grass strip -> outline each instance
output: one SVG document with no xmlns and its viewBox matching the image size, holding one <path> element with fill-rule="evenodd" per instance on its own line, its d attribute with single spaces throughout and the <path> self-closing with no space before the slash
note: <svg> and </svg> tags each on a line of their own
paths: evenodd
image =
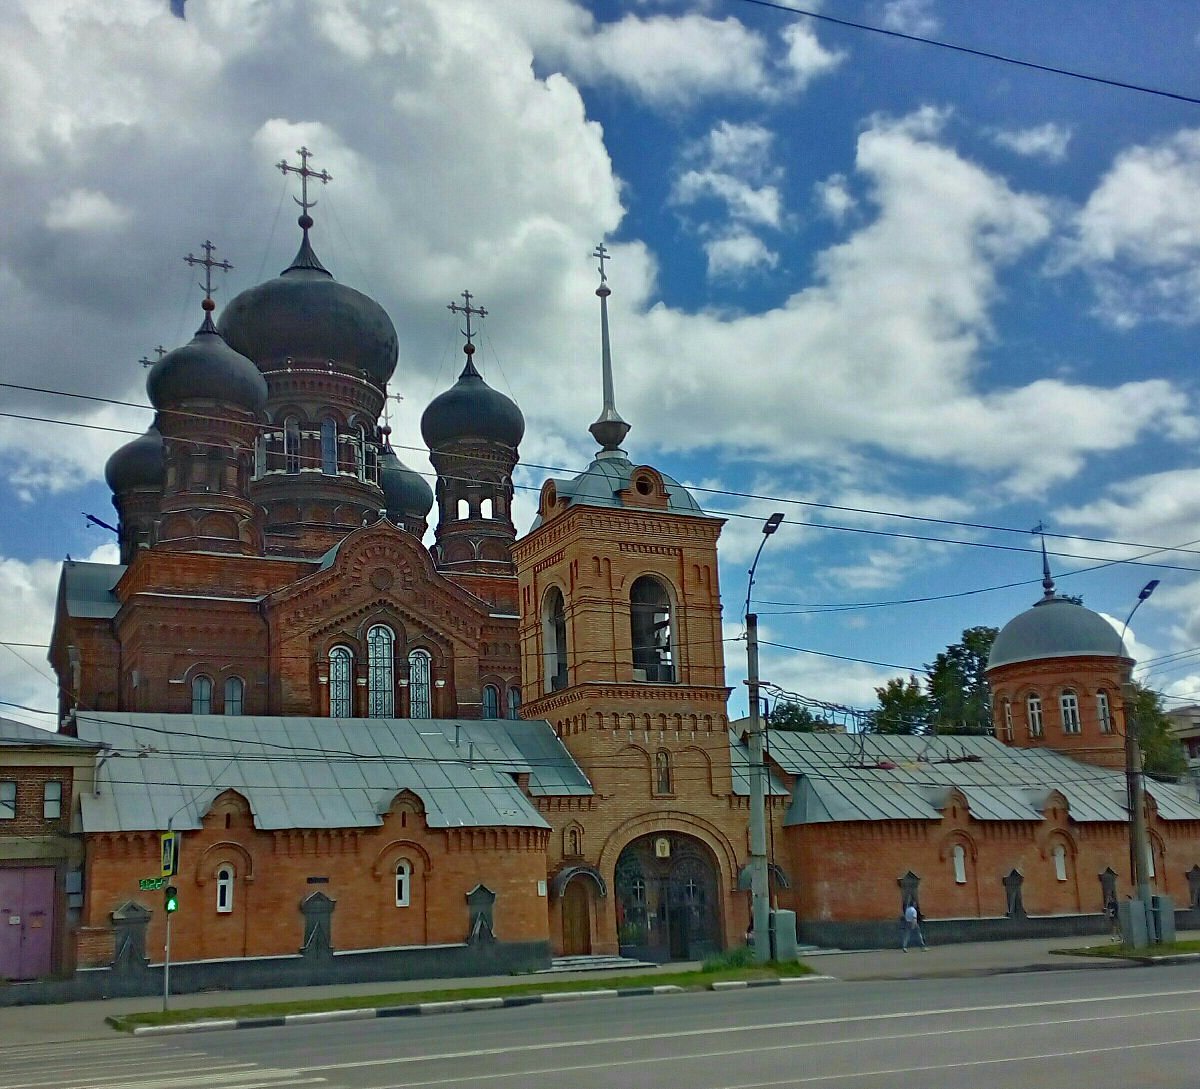
<svg viewBox="0 0 1200 1089">
<path fill-rule="evenodd" d="M 1200 940 L 1189 940 L 1165 944 L 1159 944 L 1138 948 L 1122 944 L 1114 943 L 1085 947 L 1054 949 L 1048 951 L 1052 954 L 1096 957 L 1101 958 L 1142 960 L 1146 958 L 1200 953 Z"/>
<path fill-rule="evenodd" d="M 412 1005 L 425 1002 L 456 1001 L 485 997 L 506 997 L 664 985 L 672 985 L 691 990 L 708 989 L 712 982 L 730 980 L 764 980 L 813 974 L 813 969 L 802 963 L 773 963 L 759 967 L 718 969 L 714 971 L 657 972 L 582 980 L 544 980 L 496 986 L 451 988 L 394 992 L 375 995 L 333 995 L 324 998 L 279 1002 L 249 1003 L 140 1012 L 106 1018 L 107 1022 L 119 1031 L 130 1032 L 134 1027 L 198 1022 L 212 1020 L 282 1017 L 293 1014 Z"/>
</svg>

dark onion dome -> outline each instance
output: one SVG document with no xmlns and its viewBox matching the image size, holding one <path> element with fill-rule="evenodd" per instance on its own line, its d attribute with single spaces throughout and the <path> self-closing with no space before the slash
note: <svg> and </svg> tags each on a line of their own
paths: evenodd
<svg viewBox="0 0 1200 1089">
<path fill-rule="evenodd" d="M 162 436 L 153 423 L 146 433 L 117 449 L 106 462 L 104 473 L 107 484 L 115 495 L 139 488 L 161 488 L 164 478 L 164 458 Z"/>
<path fill-rule="evenodd" d="M 989 657 L 988 670 L 1011 664 L 1045 659 L 1080 656 L 1100 656 L 1118 658 L 1127 657 L 1120 635 L 1111 624 L 1098 614 L 1064 597 L 1049 594 L 1031 608 L 1020 614 L 1003 627 L 995 640 Z"/>
<path fill-rule="evenodd" d="M 385 446 L 379 457 L 379 481 L 385 497 L 386 509 L 390 515 L 408 516 L 420 519 L 428 515 L 434 504 L 434 493 L 422 475 L 403 464 L 390 446 Z"/>
<path fill-rule="evenodd" d="M 488 386 L 475 368 L 469 351 L 466 364 L 455 385 L 435 398 L 424 411 L 421 421 L 421 433 L 426 444 L 431 450 L 457 440 L 485 440 L 516 448 L 524 435 L 525 421 L 520 409 L 511 399 Z"/>
<path fill-rule="evenodd" d="M 266 381 L 251 361 L 228 345 L 211 321 L 211 299 L 206 299 L 204 322 L 190 343 L 167 353 L 153 365 L 147 380 L 147 392 L 154 407 L 160 410 L 195 400 L 217 401 L 258 413 L 265 408 L 267 397 Z"/>
<path fill-rule="evenodd" d="M 357 290 L 338 283 L 321 264 L 311 248 L 307 230 L 294 262 L 276 278 L 239 293 L 223 310 L 218 328 L 230 346 L 252 360 L 261 370 L 270 371 L 286 366 L 288 361 L 325 366 L 331 360 L 338 369 L 352 373 L 363 372 L 377 385 L 384 386 L 395 370 L 398 358 L 398 337 L 391 319 L 379 304 Z"/>
</svg>

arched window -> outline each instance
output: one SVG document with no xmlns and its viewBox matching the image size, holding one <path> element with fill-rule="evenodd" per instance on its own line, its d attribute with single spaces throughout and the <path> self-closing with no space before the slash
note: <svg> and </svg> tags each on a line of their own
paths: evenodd
<svg viewBox="0 0 1200 1089">
<path fill-rule="evenodd" d="M 669 753 L 664 750 L 660 750 L 656 754 L 655 760 L 656 792 L 660 794 L 672 794 L 672 773 Z"/>
<path fill-rule="evenodd" d="M 480 517 L 487 519 L 493 518 L 493 500 L 489 497 L 481 499 L 480 506 Z"/>
<path fill-rule="evenodd" d="M 427 719 L 432 717 L 431 706 L 431 658 L 428 652 L 418 649 L 411 652 L 408 657 L 409 677 L 410 717 L 416 719 Z"/>
<path fill-rule="evenodd" d="M 564 599 L 560 590 L 554 587 L 547 592 L 543 604 L 543 630 L 546 683 L 546 690 L 551 692 L 565 688 L 568 682 L 568 646 Z"/>
<path fill-rule="evenodd" d="M 1004 726 L 1005 740 L 1011 742 L 1014 737 L 1014 727 L 1011 701 L 1006 698 L 1003 702 Z"/>
<path fill-rule="evenodd" d="M 676 680 L 672 654 L 672 624 L 670 599 L 666 589 L 660 581 L 650 576 L 642 576 L 633 583 L 630 595 L 632 655 L 634 679 L 663 683 L 672 683 Z"/>
<path fill-rule="evenodd" d="M 1041 737 L 1043 733 L 1042 708 L 1040 697 L 1036 694 L 1030 694 L 1027 698 L 1028 728 L 1030 737 Z"/>
<path fill-rule="evenodd" d="M 390 718 L 394 713 L 394 667 L 393 663 L 394 635 L 391 629 L 383 625 L 375 625 L 367 632 L 368 664 L 368 717 Z"/>
<path fill-rule="evenodd" d="M 227 715 L 242 715 L 244 706 L 244 683 L 240 677 L 228 677 L 224 683 L 223 706 L 223 713 Z"/>
<path fill-rule="evenodd" d="M 191 713 L 197 715 L 212 713 L 212 704 L 213 684 L 210 678 L 201 674 L 193 678 L 191 686 Z"/>
<path fill-rule="evenodd" d="M 233 911 L 234 876 L 233 868 L 228 865 L 222 865 L 217 871 L 215 884 L 216 892 L 216 909 L 218 913 L 229 913 Z"/>
<path fill-rule="evenodd" d="M 485 719 L 494 719 L 500 717 L 499 690 L 495 685 L 484 685 L 482 696 L 482 714 Z"/>
<path fill-rule="evenodd" d="M 1060 843 L 1053 846 L 1052 851 L 1052 858 L 1055 871 L 1056 880 L 1060 882 L 1068 881 L 1066 854 L 1066 849 L 1064 845 Z"/>
<path fill-rule="evenodd" d="M 332 417 L 326 417 L 321 422 L 321 465 L 322 473 L 335 476 L 338 470 L 337 457 L 337 423 Z"/>
<path fill-rule="evenodd" d="M 410 907 L 411 899 L 412 869 L 411 863 L 407 860 L 403 859 L 397 862 L 395 869 L 395 906 L 400 907 Z"/>
<path fill-rule="evenodd" d="M 284 434 L 285 468 L 287 473 L 294 474 L 300 472 L 300 433 L 298 421 L 294 417 L 290 417 L 285 421 Z"/>
<path fill-rule="evenodd" d="M 1099 690 L 1096 697 L 1097 705 L 1097 715 L 1101 734 L 1109 734 L 1113 733 L 1113 725 L 1109 698 L 1106 690 Z"/>
<path fill-rule="evenodd" d="M 464 498 L 461 498 L 456 501 L 455 512 L 455 517 L 459 520 L 467 520 L 470 516 L 470 512 L 468 500 Z"/>
<path fill-rule="evenodd" d="M 514 720 L 519 719 L 520 715 L 521 698 L 519 686 L 510 686 L 507 690 L 507 718 Z"/>
<path fill-rule="evenodd" d="M 336 718 L 353 717 L 353 655 L 349 648 L 342 646 L 336 646 L 329 651 L 329 686 L 330 716 Z"/>
<path fill-rule="evenodd" d="M 1078 697 L 1074 691 L 1069 689 L 1063 691 L 1060 697 L 1060 705 L 1062 716 L 1063 732 L 1069 734 L 1079 734 L 1081 730 Z"/>
<path fill-rule="evenodd" d="M 966 855 L 965 848 L 960 844 L 955 844 L 952 849 L 952 859 L 954 874 L 954 879 L 957 884 L 965 884 L 967 880 L 966 873 Z"/>
</svg>

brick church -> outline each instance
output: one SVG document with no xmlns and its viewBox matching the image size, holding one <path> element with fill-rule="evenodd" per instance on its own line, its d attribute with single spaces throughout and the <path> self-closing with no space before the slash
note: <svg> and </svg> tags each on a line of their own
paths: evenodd
<svg viewBox="0 0 1200 1089">
<path fill-rule="evenodd" d="M 225 265 L 205 243 L 203 320 L 191 342 L 161 356 L 146 378 L 154 424 L 111 456 L 104 471 L 118 515 L 119 564 L 64 563 L 49 651 L 60 691 L 58 747 L 0 723 L 0 741 L 28 773 L 0 772 L 0 898 L 11 917 L 52 919 L 43 961 L 15 975 L 79 974 L 103 993 L 150 991 L 169 931 L 158 876 L 163 832 L 179 833 L 178 911 L 169 918 L 177 988 L 456 974 L 544 966 L 551 953 L 694 959 L 743 942 L 749 920 L 747 745 L 729 722 L 716 546 L 722 526 L 673 478 L 627 455 L 629 426 L 615 408 L 604 247 L 597 247 L 600 339 L 595 456 L 577 477 L 544 481 L 532 527 L 520 539 L 512 518 L 513 478 L 526 423 L 517 404 L 487 384 L 475 360 L 472 296 L 449 307 L 464 320 L 464 365 L 456 382 L 427 405 L 420 423 L 435 485 L 396 456 L 384 411 L 400 345 L 388 313 L 325 269 L 312 243 L 309 152 L 301 149 L 301 194 L 299 252 L 281 274 L 234 297 L 216 320 L 210 274 Z M 1129 889 L 1119 752 L 1124 725 L 1118 683 L 1131 663 L 1111 626 L 1048 587 L 1044 601 L 1006 627 L 992 654 L 997 736 L 953 739 L 780 733 L 771 735 L 769 817 L 773 903 L 796 911 L 802 937 L 828 943 L 890 944 L 901 904 L 912 899 L 952 937 L 1022 927 L 1031 916 L 1102 926 L 1106 898 Z M 1200 805 L 1175 788 L 1154 783 L 1148 795 L 1159 887 L 1185 905 L 1200 902 Z M 0 944 L 0 976 L 17 963 Z"/>
</svg>

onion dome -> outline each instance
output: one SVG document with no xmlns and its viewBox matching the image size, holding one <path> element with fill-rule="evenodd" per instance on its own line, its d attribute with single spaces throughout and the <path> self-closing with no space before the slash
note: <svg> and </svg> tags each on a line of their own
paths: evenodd
<svg viewBox="0 0 1200 1089">
<path fill-rule="evenodd" d="M 357 290 L 338 283 L 319 261 L 309 243 L 308 230 L 313 221 L 306 213 L 298 219 L 305 233 L 294 262 L 277 277 L 239 293 L 223 310 L 218 328 L 230 347 L 251 359 L 264 372 L 285 367 L 289 361 L 326 365 L 330 360 L 338 370 L 364 374 L 381 387 L 386 384 L 398 361 L 398 337 L 391 319 L 379 304 Z"/>
<path fill-rule="evenodd" d="M 520 409 L 511 399 L 488 386 L 473 365 L 472 356 L 475 347 L 469 343 L 463 348 L 468 358 L 456 384 L 433 400 L 422 414 L 421 433 L 426 444 L 431 450 L 457 440 L 484 440 L 516 448 L 524 435 L 525 421 Z"/>
<path fill-rule="evenodd" d="M 379 482 L 384 494 L 387 512 L 395 520 L 404 516 L 423 520 L 433 507 L 434 495 L 430 486 L 422 475 L 404 465 L 389 444 L 385 446 L 379 457 Z"/>
<path fill-rule="evenodd" d="M 146 433 L 117 449 L 106 462 L 104 473 L 106 482 L 115 495 L 141 488 L 161 488 L 164 478 L 164 457 L 162 436 L 153 423 Z"/>
<path fill-rule="evenodd" d="M 204 301 L 205 319 L 191 342 L 166 354 L 154 364 L 147 379 L 147 389 L 152 405 L 160 410 L 194 400 L 210 400 L 232 405 L 257 413 L 264 409 L 267 398 L 267 383 L 250 360 L 230 347 L 222 337 L 210 319 L 214 303 L 207 297 Z"/>
</svg>

